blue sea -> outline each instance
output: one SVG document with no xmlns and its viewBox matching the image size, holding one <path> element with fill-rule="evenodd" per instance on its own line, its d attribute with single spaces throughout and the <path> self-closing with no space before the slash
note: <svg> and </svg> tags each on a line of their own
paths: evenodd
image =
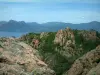
<svg viewBox="0 0 100 75">
<path fill-rule="evenodd" d="M 19 37 L 27 33 L 17 32 L 1 32 L 0 30 L 0 37 L 10 37 L 14 36 L 15 37 Z"/>
</svg>

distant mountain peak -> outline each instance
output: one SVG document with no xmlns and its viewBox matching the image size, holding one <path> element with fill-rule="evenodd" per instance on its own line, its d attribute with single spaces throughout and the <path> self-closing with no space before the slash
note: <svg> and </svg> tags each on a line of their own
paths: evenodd
<svg viewBox="0 0 100 75">
<path fill-rule="evenodd" d="M 100 22 L 96 21 L 92 21 L 92 22 L 89 23 L 100 23 Z"/>
<path fill-rule="evenodd" d="M 18 21 L 21 23 L 25 23 L 25 21 Z"/>
<path fill-rule="evenodd" d="M 8 24 L 9 23 L 14 23 L 18 21 L 13 20 L 9 20 Z"/>
</svg>

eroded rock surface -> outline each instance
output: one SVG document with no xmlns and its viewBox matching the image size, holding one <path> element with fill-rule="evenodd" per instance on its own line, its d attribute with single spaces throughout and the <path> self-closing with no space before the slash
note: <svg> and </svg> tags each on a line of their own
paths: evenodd
<svg viewBox="0 0 100 75">
<path fill-rule="evenodd" d="M 6 38 L 7 39 L 2 39 L 2 43 L 0 40 L 0 46 L 1 44 L 2 48 L 0 48 L 0 75 L 22 75 L 20 74 L 27 75 L 25 74 L 30 75 L 32 74 L 30 73 L 34 74 L 43 75 L 55 75 L 55 72 L 49 68 L 47 64 L 43 61 L 42 61 L 40 56 L 39 55 L 38 51 L 34 49 L 30 46 L 26 44 L 23 42 L 15 42 L 14 38 L 12 42 L 8 37 L 8 39 Z"/>
</svg>

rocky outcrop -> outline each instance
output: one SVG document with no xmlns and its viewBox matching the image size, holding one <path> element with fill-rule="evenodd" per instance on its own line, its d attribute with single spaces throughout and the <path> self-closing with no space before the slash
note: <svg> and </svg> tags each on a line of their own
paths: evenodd
<svg viewBox="0 0 100 75">
<path fill-rule="evenodd" d="M 68 27 L 64 30 L 62 30 L 62 29 L 58 31 L 55 37 L 54 42 L 56 44 L 60 44 L 60 46 L 64 46 L 66 43 L 66 46 L 69 42 L 68 43 L 69 39 L 71 43 L 74 44 L 75 44 L 74 36 L 73 31 L 69 28 Z"/>
<path fill-rule="evenodd" d="M 96 33 L 96 31 L 81 31 L 78 33 L 82 35 L 82 37 L 86 40 L 94 40 L 94 42 L 97 38 Z"/>
<path fill-rule="evenodd" d="M 97 48 L 89 52 L 75 61 L 71 68 L 67 71 L 68 72 L 63 75 L 100 75 L 100 69 L 99 71 L 100 67 L 100 44 Z"/>
<path fill-rule="evenodd" d="M 69 28 L 68 27 L 64 30 L 59 30 L 56 35 L 54 40 L 54 44 L 58 45 L 62 48 L 59 50 L 59 48 L 56 48 L 56 51 L 60 51 L 61 55 L 65 56 L 67 58 L 74 56 L 75 52 L 76 52 L 75 49 L 75 37 L 73 31 Z"/>
<path fill-rule="evenodd" d="M 32 43 L 35 49 L 37 49 L 39 45 L 39 40 L 38 39 L 34 39 L 33 38 Z"/>
<path fill-rule="evenodd" d="M 96 67 L 92 68 L 86 75 L 100 75 L 100 62 Z"/>
<path fill-rule="evenodd" d="M 44 37 L 47 37 L 48 35 L 48 33 L 46 32 L 42 32 L 40 35 L 40 39 Z"/>
<path fill-rule="evenodd" d="M 30 46 L 22 42 L 16 41 L 18 42 L 14 41 L 10 41 L 9 37 L 8 39 L 6 38 L 7 39 L 2 39 L 2 41 L 0 41 L 0 46 L 1 44 L 2 48 L 0 48 L 0 75 L 22 75 L 20 74 L 27 75 L 25 74 L 30 75 L 31 73 L 41 75 L 55 75 L 55 72 L 49 68 L 47 64 L 43 61 L 42 60 L 40 56 L 39 55 L 38 51 L 34 49 Z"/>
</svg>

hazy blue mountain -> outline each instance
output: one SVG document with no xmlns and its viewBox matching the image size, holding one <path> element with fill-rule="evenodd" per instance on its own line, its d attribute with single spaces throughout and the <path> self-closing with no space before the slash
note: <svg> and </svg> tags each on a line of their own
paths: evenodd
<svg viewBox="0 0 100 75">
<path fill-rule="evenodd" d="M 13 32 L 29 32 L 34 31 L 38 28 L 36 27 L 39 27 L 39 25 L 35 23 L 36 24 L 32 23 L 34 25 L 29 24 L 31 23 L 25 23 L 24 21 L 20 21 L 18 22 L 13 20 L 9 20 L 11 21 L 5 23 L 0 26 L 0 31 Z"/>
<path fill-rule="evenodd" d="M 84 30 L 82 29 L 87 30 L 93 29 L 99 31 L 100 31 L 100 22 L 94 21 L 87 23 L 74 24 L 70 23 L 58 22 L 49 22 L 41 24 L 39 24 L 35 22 L 27 22 L 27 23 L 23 21 L 17 21 L 11 20 L 7 22 L 3 21 L 0 22 L 0 31 L 11 32 L 48 32 L 52 31 L 50 32 L 55 31 L 66 28 L 67 27 L 69 27 L 73 29 L 77 29 Z"/>
<path fill-rule="evenodd" d="M 0 21 L 0 26 L 6 23 L 6 21 Z"/>
<path fill-rule="evenodd" d="M 83 29 L 87 30 L 92 29 L 100 31 L 100 22 L 94 21 L 87 23 L 74 24 L 70 23 L 57 22 L 53 22 L 45 23 L 44 25 L 48 27 L 54 29 L 52 30 L 57 29 L 55 30 L 64 29 L 65 27 L 69 27 L 73 29 L 81 29 L 79 30 Z"/>
</svg>

